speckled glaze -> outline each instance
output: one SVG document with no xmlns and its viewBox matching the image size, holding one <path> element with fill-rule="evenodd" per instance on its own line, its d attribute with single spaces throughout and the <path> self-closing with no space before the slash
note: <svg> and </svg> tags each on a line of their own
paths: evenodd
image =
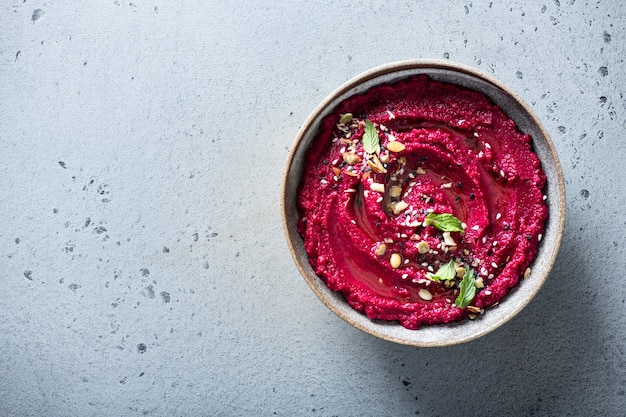
<svg viewBox="0 0 626 417">
<path fill-rule="evenodd" d="M 357 328 L 374 336 L 397 343 L 422 347 L 437 347 L 464 343 L 484 335 L 504 324 L 522 310 L 538 292 L 548 277 L 559 249 L 565 221 L 565 187 L 559 161 L 550 137 L 530 108 L 518 96 L 497 80 L 475 69 L 448 61 L 428 60 L 414 60 L 393 63 L 372 69 L 352 79 L 330 94 L 311 114 L 297 134 L 294 145 L 288 157 L 282 185 L 282 206 L 283 224 L 291 253 L 298 268 L 310 287 L 325 305 L 340 317 Z M 309 264 L 301 236 L 297 233 L 297 190 L 303 170 L 304 156 L 311 142 L 315 138 L 320 122 L 339 103 L 349 97 L 367 90 L 375 85 L 394 82 L 416 74 L 427 74 L 436 80 L 460 85 L 481 92 L 489 97 L 515 121 L 521 131 L 532 136 L 534 149 L 541 161 L 547 180 L 546 190 L 549 216 L 538 255 L 531 265 L 533 271 L 531 277 L 523 281 L 495 308 L 491 308 L 477 320 L 438 326 L 425 326 L 416 331 L 407 329 L 398 324 L 370 320 L 365 315 L 354 310 L 345 302 L 342 295 L 331 291 L 315 273 Z"/>
</svg>

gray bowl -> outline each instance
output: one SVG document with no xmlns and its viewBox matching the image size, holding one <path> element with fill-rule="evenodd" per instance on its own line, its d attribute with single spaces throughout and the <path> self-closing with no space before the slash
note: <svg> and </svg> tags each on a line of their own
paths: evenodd
<svg viewBox="0 0 626 417">
<path fill-rule="evenodd" d="M 438 347 L 464 343 L 484 335 L 504 324 L 522 310 L 538 292 L 548 277 L 558 252 L 564 227 L 565 213 L 565 195 L 564 182 L 560 165 L 554 146 L 547 132 L 530 108 L 513 92 L 496 79 L 473 68 L 448 61 L 428 60 L 413 60 L 387 64 L 368 71 L 345 83 L 329 95 L 309 116 L 298 133 L 287 160 L 282 183 L 282 209 L 283 225 L 291 253 L 300 272 L 312 290 L 327 307 L 340 317 L 355 327 L 374 336 L 397 343 L 421 347 Z M 397 323 L 372 320 L 349 306 L 341 294 L 331 291 L 310 266 L 303 244 L 303 240 L 297 230 L 298 213 L 297 204 L 298 187 L 303 173 L 306 152 L 317 135 L 321 120 L 346 98 L 363 92 L 376 85 L 390 83 L 419 74 L 427 74 L 435 80 L 459 85 L 485 94 L 513 120 L 521 131 L 532 136 L 534 149 L 540 160 L 547 179 L 546 191 L 549 216 L 537 256 L 531 265 L 532 275 L 517 286 L 494 308 L 489 308 L 479 320 L 466 320 L 456 323 L 422 327 L 417 330 L 409 330 Z"/>
</svg>

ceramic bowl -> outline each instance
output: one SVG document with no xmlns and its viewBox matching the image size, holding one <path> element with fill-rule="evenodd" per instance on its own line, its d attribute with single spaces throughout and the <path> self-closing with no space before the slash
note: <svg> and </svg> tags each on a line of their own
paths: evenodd
<svg viewBox="0 0 626 417">
<path fill-rule="evenodd" d="M 290 250 L 298 269 L 312 290 L 327 307 L 351 325 L 369 334 L 392 342 L 421 347 L 438 347 L 463 343 L 485 335 L 504 324 L 521 311 L 538 292 L 548 277 L 558 252 L 564 226 L 565 210 L 565 196 L 563 176 L 554 146 L 547 132 L 529 106 L 498 80 L 471 67 L 447 61 L 429 60 L 414 60 L 393 63 L 372 69 L 350 80 L 335 90 L 310 114 L 297 134 L 286 163 L 282 184 L 282 210 L 283 224 Z M 310 266 L 303 244 L 303 240 L 297 230 L 298 213 L 297 204 L 298 189 L 303 172 L 306 152 L 317 135 L 321 120 L 346 98 L 363 92 L 376 85 L 390 83 L 419 74 L 427 74 L 435 80 L 455 84 L 478 91 L 487 96 L 513 120 L 521 131 L 532 136 L 534 150 L 539 158 L 547 178 L 546 192 L 549 215 L 537 257 L 533 261 L 531 278 L 522 281 L 494 308 L 489 308 L 479 320 L 465 320 L 451 324 L 424 326 L 417 330 L 409 330 L 397 323 L 370 320 L 366 315 L 351 308 L 341 294 L 331 291 Z"/>
</svg>

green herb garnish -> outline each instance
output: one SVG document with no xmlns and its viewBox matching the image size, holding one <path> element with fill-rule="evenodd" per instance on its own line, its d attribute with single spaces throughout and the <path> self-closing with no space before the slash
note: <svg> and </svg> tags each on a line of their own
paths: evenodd
<svg viewBox="0 0 626 417">
<path fill-rule="evenodd" d="M 365 151 L 370 154 L 376 154 L 380 151 L 380 147 L 378 133 L 372 122 L 368 119 L 366 119 L 365 124 L 365 131 L 362 140 Z"/>
<path fill-rule="evenodd" d="M 451 214 L 446 213 L 440 214 L 431 213 L 426 216 L 425 221 L 427 226 L 431 225 L 441 231 L 446 232 L 464 232 L 463 226 L 461 221 L 457 218 Z"/>
<path fill-rule="evenodd" d="M 456 266 L 455 262 L 452 258 L 449 262 L 441 266 L 435 274 L 430 276 L 430 279 L 434 281 L 446 280 L 450 280 L 456 277 Z"/>
<path fill-rule="evenodd" d="M 459 295 L 455 301 L 455 305 L 459 308 L 464 308 L 468 306 L 472 301 L 475 295 L 476 290 L 475 279 L 475 275 L 473 271 L 467 266 L 465 268 L 465 273 L 461 282 L 459 286 Z"/>
</svg>

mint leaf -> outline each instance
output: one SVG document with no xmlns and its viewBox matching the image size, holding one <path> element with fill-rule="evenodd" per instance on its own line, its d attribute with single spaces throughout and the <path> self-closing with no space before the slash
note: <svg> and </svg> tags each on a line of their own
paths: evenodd
<svg viewBox="0 0 626 417">
<path fill-rule="evenodd" d="M 450 280 L 456 277 L 456 266 L 455 262 L 452 258 L 449 262 L 441 266 L 435 274 L 430 276 L 430 279 L 434 281 L 446 280 Z"/>
<path fill-rule="evenodd" d="M 380 147 L 378 133 L 372 122 L 368 119 L 366 119 L 365 126 L 365 131 L 362 140 L 363 146 L 366 152 L 370 154 L 375 154 L 380 151 Z"/>
<path fill-rule="evenodd" d="M 475 275 L 473 271 L 466 265 L 464 276 L 459 286 L 459 295 L 455 301 L 455 305 L 459 308 L 464 308 L 468 306 L 472 301 L 475 295 L 476 288 L 475 283 Z"/>
<path fill-rule="evenodd" d="M 457 218 L 451 214 L 446 213 L 440 214 L 431 213 L 426 216 L 425 221 L 427 226 L 431 225 L 441 231 L 446 232 L 464 232 L 461 221 Z"/>
</svg>

